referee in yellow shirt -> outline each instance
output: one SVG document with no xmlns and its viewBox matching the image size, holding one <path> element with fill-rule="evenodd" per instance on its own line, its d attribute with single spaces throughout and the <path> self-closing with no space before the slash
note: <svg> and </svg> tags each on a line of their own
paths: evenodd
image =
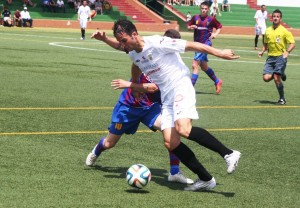
<svg viewBox="0 0 300 208">
<path fill-rule="evenodd" d="M 261 52 L 258 53 L 258 57 L 261 58 L 264 52 L 268 50 L 268 56 L 264 67 L 263 74 L 263 79 L 266 83 L 274 79 L 275 84 L 279 94 L 279 99 L 277 103 L 281 105 L 286 104 L 286 100 L 284 96 L 284 87 L 282 81 L 286 80 L 285 70 L 287 62 L 287 58 L 289 54 L 295 47 L 295 41 L 293 35 L 286 29 L 281 25 L 282 13 L 279 9 L 275 9 L 272 14 L 272 19 L 273 23 L 272 26 L 268 27 L 265 34 L 263 47 Z"/>
</svg>

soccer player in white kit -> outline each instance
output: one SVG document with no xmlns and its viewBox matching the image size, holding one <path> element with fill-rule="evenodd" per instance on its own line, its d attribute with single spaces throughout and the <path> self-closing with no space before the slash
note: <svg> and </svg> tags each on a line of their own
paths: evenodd
<svg viewBox="0 0 300 208">
<path fill-rule="evenodd" d="M 88 18 L 90 22 L 91 20 L 90 12 L 90 8 L 87 4 L 87 1 L 83 1 L 83 5 L 80 6 L 78 10 L 78 20 L 80 21 L 81 33 L 81 40 L 85 40 L 85 29 L 87 28 L 87 24 Z"/>
<path fill-rule="evenodd" d="M 230 60 L 239 58 L 230 49 L 221 50 L 199 43 L 159 36 L 139 36 L 134 24 L 127 20 L 120 20 L 115 23 L 113 28 L 115 39 L 106 36 L 104 32 L 96 31 L 91 37 L 105 42 L 113 48 L 123 50 L 129 52 L 129 55 L 133 62 L 132 67 L 132 81 L 136 82 L 141 71 L 149 77 L 153 83 L 157 85 L 161 91 L 162 107 L 161 129 L 163 134 L 166 148 L 171 151 L 193 172 L 199 177 L 194 184 L 185 188 L 186 191 L 206 190 L 214 188 L 216 184 L 214 177 L 208 173 L 208 172 L 197 159 L 191 149 L 180 141 L 180 136 L 184 137 L 220 154 L 225 160 L 227 164 L 227 173 L 233 173 L 238 163 L 241 154 L 238 151 L 229 149 L 203 128 L 192 126 L 192 119 L 198 119 L 198 114 L 196 108 L 195 90 L 190 79 L 189 69 L 184 63 L 178 53 L 182 53 L 186 51 L 195 51 L 204 52 L 221 58 Z"/>
<path fill-rule="evenodd" d="M 261 5 L 261 9 L 256 11 L 256 13 L 254 17 L 256 22 L 255 27 L 255 50 L 259 49 L 257 48 L 259 35 L 262 35 L 262 42 L 264 39 L 264 37 L 266 29 L 266 19 L 268 18 L 268 14 L 266 10 L 266 6 L 265 5 Z"/>
</svg>

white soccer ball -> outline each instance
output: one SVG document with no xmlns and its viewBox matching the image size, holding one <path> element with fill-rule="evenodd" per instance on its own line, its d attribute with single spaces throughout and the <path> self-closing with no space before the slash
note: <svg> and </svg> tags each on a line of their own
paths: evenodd
<svg viewBox="0 0 300 208">
<path fill-rule="evenodd" d="M 151 179 L 151 173 L 149 169 L 145 166 L 141 164 L 134 164 L 127 170 L 126 175 L 126 179 L 128 184 L 133 187 L 141 189 L 145 187 L 150 181 Z"/>
</svg>

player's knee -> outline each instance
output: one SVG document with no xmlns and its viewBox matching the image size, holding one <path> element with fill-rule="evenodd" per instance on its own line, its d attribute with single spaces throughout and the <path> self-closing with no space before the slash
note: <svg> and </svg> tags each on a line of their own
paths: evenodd
<svg viewBox="0 0 300 208">
<path fill-rule="evenodd" d="M 113 142 L 104 141 L 103 145 L 105 149 L 109 149 L 114 147 L 116 144 L 117 143 Z"/>
<path fill-rule="evenodd" d="M 266 74 L 263 76 L 263 80 L 266 82 L 268 82 L 272 80 L 273 79 L 273 75 L 267 74 Z"/>
<path fill-rule="evenodd" d="M 186 128 L 185 127 L 180 125 L 176 125 L 175 130 L 176 128 L 177 133 L 181 136 L 187 138 L 188 137 L 190 133 L 190 129 Z"/>
</svg>

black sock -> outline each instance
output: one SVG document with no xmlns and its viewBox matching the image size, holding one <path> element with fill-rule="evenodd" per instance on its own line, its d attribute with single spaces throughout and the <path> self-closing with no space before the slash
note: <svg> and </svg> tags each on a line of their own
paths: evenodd
<svg viewBox="0 0 300 208">
<path fill-rule="evenodd" d="M 257 47 L 258 43 L 258 41 L 259 35 L 256 35 L 255 38 L 255 47 Z"/>
<path fill-rule="evenodd" d="M 191 149 L 189 149 L 186 145 L 181 142 L 172 152 L 179 158 L 181 162 L 193 172 L 198 175 L 199 179 L 204 181 L 208 181 L 212 179 L 212 177 L 197 159 Z"/>
<path fill-rule="evenodd" d="M 284 87 L 282 83 L 278 84 L 280 85 L 276 85 L 280 98 L 280 99 L 284 99 Z"/>
<path fill-rule="evenodd" d="M 83 29 L 81 29 L 81 35 L 83 39 L 85 36 L 85 30 Z"/>
<path fill-rule="evenodd" d="M 226 147 L 212 135 L 209 132 L 202 128 L 198 127 L 192 127 L 190 134 L 188 137 L 188 139 L 189 139 L 196 142 L 201 145 L 209 149 L 218 153 L 223 157 L 228 154 L 232 154 L 230 153 L 234 152 Z"/>
</svg>

